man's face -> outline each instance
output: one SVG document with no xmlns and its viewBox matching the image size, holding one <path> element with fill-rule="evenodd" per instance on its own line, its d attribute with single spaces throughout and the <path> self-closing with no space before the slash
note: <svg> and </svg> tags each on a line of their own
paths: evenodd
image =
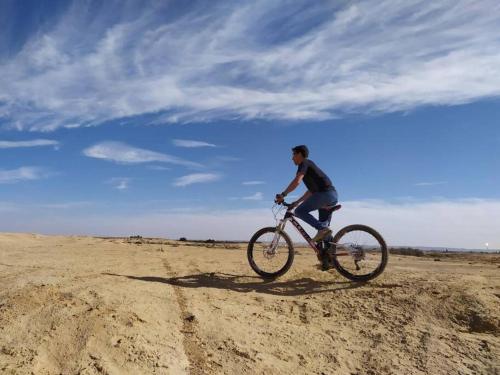
<svg viewBox="0 0 500 375">
<path fill-rule="evenodd" d="M 299 153 L 293 152 L 292 157 L 292 159 L 295 165 L 299 165 L 304 159 L 304 158 L 301 153 Z"/>
</svg>

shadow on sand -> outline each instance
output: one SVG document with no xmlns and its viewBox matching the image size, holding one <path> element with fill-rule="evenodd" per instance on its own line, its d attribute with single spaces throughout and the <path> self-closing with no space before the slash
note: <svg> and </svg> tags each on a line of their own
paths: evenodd
<svg viewBox="0 0 500 375">
<path fill-rule="evenodd" d="M 334 292 L 346 289 L 351 289 L 361 287 L 367 283 L 343 281 L 319 281 L 308 278 L 303 278 L 285 281 L 265 280 L 255 276 L 237 275 L 222 273 L 205 273 L 167 278 L 152 276 L 140 276 L 122 275 L 110 273 L 104 273 L 104 275 L 123 277 L 141 281 L 162 283 L 174 286 L 186 288 L 197 288 L 201 287 L 230 290 L 242 293 L 253 292 L 261 293 L 279 296 L 294 296 L 330 292 Z"/>
</svg>

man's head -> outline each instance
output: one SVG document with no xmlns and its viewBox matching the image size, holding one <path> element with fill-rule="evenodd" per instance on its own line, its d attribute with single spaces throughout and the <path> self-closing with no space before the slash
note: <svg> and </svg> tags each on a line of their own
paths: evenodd
<svg viewBox="0 0 500 375">
<path fill-rule="evenodd" d="M 292 159 L 295 165 L 298 165 L 303 162 L 304 158 L 305 160 L 309 155 L 309 151 L 306 145 L 300 145 L 292 148 L 292 150 L 293 154 Z"/>
</svg>

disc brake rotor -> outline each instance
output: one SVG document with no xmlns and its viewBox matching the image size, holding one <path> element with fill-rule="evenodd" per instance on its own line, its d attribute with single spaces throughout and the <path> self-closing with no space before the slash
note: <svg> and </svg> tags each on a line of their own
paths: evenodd
<svg viewBox="0 0 500 375">
<path fill-rule="evenodd" d="M 263 252 L 264 257 L 267 259 L 272 259 L 277 253 L 274 249 L 274 251 L 271 249 L 264 249 Z"/>
</svg>

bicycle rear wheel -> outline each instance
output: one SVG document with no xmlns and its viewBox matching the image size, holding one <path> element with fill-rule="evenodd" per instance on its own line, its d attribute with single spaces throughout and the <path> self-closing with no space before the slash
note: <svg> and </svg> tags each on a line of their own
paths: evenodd
<svg viewBox="0 0 500 375">
<path fill-rule="evenodd" d="M 283 232 L 278 232 L 276 227 L 267 227 L 261 229 L 255 233 L 249 242 L 247 252 L 248 261 L 252 269 L 263 278 L 270 279 L 276 278 L 286 273 L 292 265 L 294 257 L 294 253 L 293 244 L 288 235 Z"/>
<path fill-rule="evenodd" d="M 337 269 L 340 274 L 349 279 L 355 281 L 367 281 L 373 279 L 381 274 L 384 270 L 388 261 L 388 252 L 386 243 L 380 234 L 372 228 L 365 225 L 354 224 L 343 228 L 335 235 L 330 252 L 333 266 Z"/>
</svg>

